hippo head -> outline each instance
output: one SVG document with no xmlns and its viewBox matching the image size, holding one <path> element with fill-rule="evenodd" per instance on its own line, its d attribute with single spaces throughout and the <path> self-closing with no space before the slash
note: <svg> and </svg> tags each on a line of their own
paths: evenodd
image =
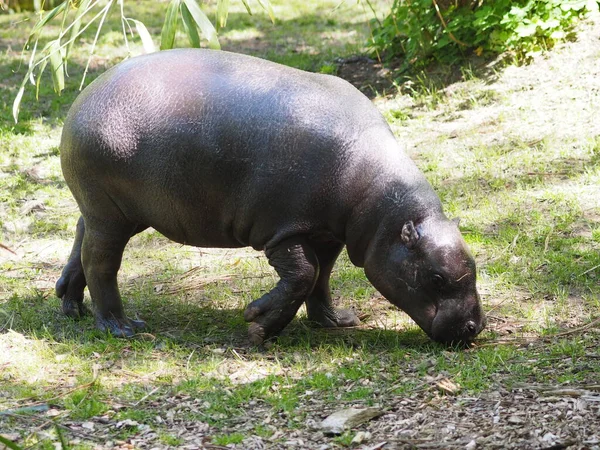
<svg viewBox="0 0 600 450">
<path fill-rule="evenodd" d="M 369 249 L 365 261 L 365 273 L 373 285 L 391 302 L 404 311 L 435 341 L 446 343 L 469 343 L 485 327 L 485 319 L 476 288 L 476 270 L 475 263 L 461 235 L 456 222 L 441 217 L 428 219 L 420 223 L 406 222 L 396 231 L 387 226 Z"/>
</svg>

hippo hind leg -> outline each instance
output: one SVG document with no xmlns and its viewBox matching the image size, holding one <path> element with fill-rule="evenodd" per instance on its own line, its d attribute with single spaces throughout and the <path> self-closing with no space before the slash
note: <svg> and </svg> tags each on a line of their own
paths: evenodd
<svg viewBox="0 0 600 450">
<path fill-rule="evenodd" d="M 132 236 L 147 227 L 126 223 L 120 224 L 116 221 L 103 221 L 85 220 L 85 231 L 81 248 L 81 260 L 93 305 L 97 328 L 103 331 L 107 331 L 118 337 L 130 337 L 134 335 L 136 330 L 145 326 L 143 321 L 130 319 L 125 315 L 117 283 L 117 274 L 121 264 L 123 252 L 127 243 Z"/>
<path fill-rule="evenodd" d="M 84 291 L 86 285 L 86 281 L 81 260 L 81 249 L 84 233 L 84 224 L 83 217 L 80 217 L 77 224 L 75 239 L 69 259 L 63 270 L 61 275 L 56 284 L 55 289 L 57 297 L 61 299 L 62 303 L 62 310 L 65 315 L 74 318 L 78 318 L 88 313 L 87 308 L 83 305 Z"/>
<path fill-rule="evenodd" d="M 320 326 L 329 328 L 334 327 L 348 327 L 360 325 L 360 321 L 351 309 L 337 309 L 333 307 L 329 283 L 332 270 L 336 260 L 343 248 L 343 244 L 336 242 L 316 243 L 315 249 L 319 264 L 320 269 L 318 277 L 314 288 L 306 301 L 307 314 L 310 321 Z"/>
<path fill-rule="evenodd" d="M 55 289 L 57 297 L 61 299 L 62 303 L 62 310 L 65 315 L 76 319 L 88 314 L 89 310 L 83 305 L 84 291 L 87 283 L 82 262 L 82 249 L 85 233 L 85 221 L 81 215 L 76 227 L 76 233 L 74 243 L 67 263 L 63 269 L 61 276 L 57 281 Z M 116 323 L 116 333 L 115 326 L 111 326 L 111 320 L 106 321 L 97 315 L 97 320 L 101 329 L 107 329 L 117 335 L 123 335 L 122 331 L 127 329 Z M 129 236 L 130 237 L 146 229 L 146 226 L 137 226 Z M 135 325 L 142 326 L 144 322 L 138 321 L 133 321 Z M 125 319 L 125 323 L 129 319 Z"/>
<path fill-rule="evenodd" d="M 249 326 L 249 339 L 256 344 L 260 344 L 266 339 L 277 334 L 291 322 L 303 302 L 307 299 L 315 284 L 319 271 L 318 259 L 313 249 L 305 237 L 295 237 L 284 240 L 277 245 L 267 250 L 266 255 L 270 263 L 278 273 L 280 280 L 272 290 L 249 304 L 244 313 L 245 321 L 252 322 Z"/>
</svg>

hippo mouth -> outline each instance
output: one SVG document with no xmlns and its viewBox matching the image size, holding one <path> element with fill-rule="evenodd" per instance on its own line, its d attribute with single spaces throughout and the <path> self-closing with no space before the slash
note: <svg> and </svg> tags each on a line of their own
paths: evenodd
<svg viewBox="0 0 600 450">
<path fill-rule="evenodd" d="M 427 335 L 431 340 L 447 345 L 471 345 L 476 337 L 483 329 L 486 323 L 485 317 L 480 317 L 478 313 L 468 314 L 463 314 L 458 312 L 450 313 L 444 308 L 440 308 L 436 302 L 428 301 L 428 305 L 424 308 L 417 310 L 414 308 L 405 308 L 396 303 L 395 304 L 407 313 L 413 320 Z"/>
<path fill-rule="evenodd" d="M 465 315 L 449 314 L 436 308 L 436 314 L 431 324 L 431 328 L 428 334 L 432 340 L 448 345 L 471 345 L 479 333 L 485 328 L 486 322 L 485 317 L 478 314 L 479 313 Z"/>
</svg>

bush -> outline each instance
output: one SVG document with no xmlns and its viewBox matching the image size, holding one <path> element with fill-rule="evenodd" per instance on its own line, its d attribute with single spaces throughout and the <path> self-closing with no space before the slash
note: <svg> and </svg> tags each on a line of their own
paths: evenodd
<svg viewBox="0 0 600 450">
<path fill-rule="evenodd" d="M 406 65 L 424 65 L 434 59 L 442 63 L 454 63 L 473 52 L 479 55 L 483 53 L 494 54 L 510 51 L 519 59 L 525 59 L 533 52 L 547 49 L 568 36 L 576 20 L 586 15 L 589 11 L 598 9 L 598 2 L 592 0 L 422 0 L 394 0 L 390 14 L 373 29 L 373 45 L 375 50 L 389 57 L 403 57 Z"/>
</svg>

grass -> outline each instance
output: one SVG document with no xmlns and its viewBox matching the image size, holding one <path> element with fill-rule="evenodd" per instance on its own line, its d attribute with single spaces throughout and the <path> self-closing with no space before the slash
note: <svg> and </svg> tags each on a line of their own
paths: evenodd
<svg viewBox="0 0 600 450">
<path fill-rule="evenodd" d="M 91 318 L 76 322 L 63 317 L 52 287 L 68 255 L 78 212 L 60 172 L 58 146 L 62 121 L 76 94 L 77 80 L 59 97 L 52 95 L 49 79 L 43 83 L 38 103 L 29 91 L 24 97 L 20 124 L 11 123 L 10 106 L 20 80 L 18 43 L 26 39 L 29 15 L 0 16 L 0 128 L 0 241 L 17 254 L 0 249 L 0 432 L 31 448 L 53 448 L 63 435 L 73 448 L 90 448 L 104 442 L 149 442 L 166 447 L 183 446 L 190 432 L 207 444 L 245 448 L 253 438 L 285 447 L 287 441 L 302 439 L 325 414 L 343 406 L 375 406 L 397 413 L 417 401 L 425 412 L 433 404 L 457 409 L 472 400 L 524 385 L 577 386 L 595 381 L 599 369 L 597 328 L 560 335 L 566 329 L 586 323 L 599 315 L 600 220 L 597 198 L 600 147 L 597 129 L 564 130 L 535 127 L 535 106 L 518 103 L 523 87 L 508 85 L 500 71 L 488 76 L 471 67 L 463 67 L 460 83 L 447 84 L 427 74 L 417 75 L 396 94 L 374 100 L 439 194 L 450 217 L 461 217 L 461 229 L 478 262 L 480 289 L 490 324 L 474 349 L 449 349 L 433 343 L 401 312 L 387 304 L 343 254 L 335 269 L 332 284 L 334 295 L 344 307 L 353 307 L 367 316 L 362 328 L 334 331 L 311 329 L 303 314 L 288 327 L 281 338 L 264 349 L 248 346 L 242 312 L 246 304 L 276 283 L 276 276 L 261 254 L 246 250 L 194 249 L 172 244 L 152 230 L 136 236 L 128 246 L 119 279 L 127 313 L 147 320 L 148 331 L 131 340 L 116 339 L 95 330 Z M 320 6 L 294 1 L 276 6 L 277 26 L 273 26 L 262 12 L 250 17 L 236 4 L 221 38 L 224 49 L 246 52 L 312 71 L 336 72 L 336 58 L 364 52 L 368 28 L 362 6 L 320 2 Z M 101 39 L 89 80 L 125 55 L 116 31 Z M 161 2 L 140 2 L 134 13 L 156 37 L 160 32 Z M 352 447 L 355 430 L 322 441 L 338 448 Z M 87 55 L 79 50 L 70 74 L 73 81 L 79 78 Z M 26 412 L 30 405 L 48 405 L 52 413 Z M 447 379 L 458 389 L 453 395 L 439 385 Z"/>
</svg>

